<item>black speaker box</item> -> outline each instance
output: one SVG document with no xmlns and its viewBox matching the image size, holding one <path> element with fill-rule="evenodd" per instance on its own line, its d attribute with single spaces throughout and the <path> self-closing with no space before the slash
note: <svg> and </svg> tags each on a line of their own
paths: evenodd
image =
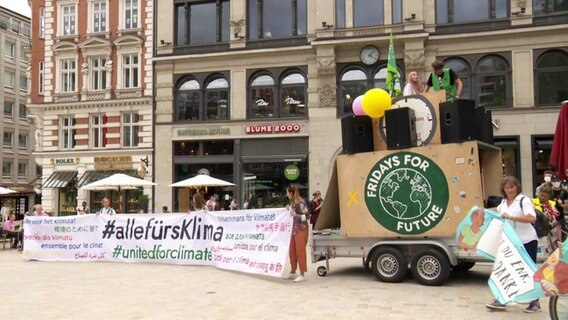
<svg viewBox="0 0 568 320">
<path fill-rule="evenodd" d="M 474 140 L 477 138 L 476 125 L 476 119 L 475 100 L 459 99 L 459 100 L 448 102 L 444 102 L 440 104 L 440 112 L 439 116 L 441 132 L 441 140 L 442 144 L 449 143 L 460 143 L 466 141 Z"/>
<path fill-rule="evenodd" d="M 491 111 L 486 111 L 484 107 L 476 107 L 476 136 L 477 140 L 490 144 L 494 143 L 493 135 L 492 118 Z"/>
<path fill-rule="evenodd" d="M 416 123 L 414 110 L 408 107 L 404 107 L 402 108 L 396 108 L 385 111 L 386 139 L 387 149 L 399 149 L 417 147 Z"/>
<path fill-rule="evenodd" d="M 346 116 L 341 119 L 342 137 L 343 152 L 349 154 L 374 151 L 373 140 L 373 131 L 371 118 L 367 116 Z"/>
</svg>

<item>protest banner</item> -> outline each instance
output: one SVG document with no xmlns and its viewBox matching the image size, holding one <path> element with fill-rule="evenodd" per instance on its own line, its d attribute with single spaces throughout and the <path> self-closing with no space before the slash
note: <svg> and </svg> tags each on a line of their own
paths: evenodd
<svg viewBox="0 0 568 320">
<path fill-rule="evenodd" d="M 66 217 L 26 217 L 24 221 L 24 258 L 31 260 L 56 261 L 102 261 L 143 262 L 194 265 L 212 265 L 219 268 L 273 276 L 281 276 L 287 258 L 292 228 L 292 217 L 286 209 L 260 209 L 225 212 L 211 212 L 199 211 L 188 214 L 120 215 L 89 215 Z"/>
<path fill-rule="evenodd" d="M 458 228 L 458 239 L 462 233 L 466 235 L 467 225 L 477 226 L 474 230 L 481 230 L 476 235 L 477 241 L 475 245 L 478 255 L 495 262 L 488 282 L 490 289 L 499 302 L 505 304 L 513 302 L 527 301 L 528 293 L 532 292 L 543 297 L 542 291 L 538 294 L 533 278 L 537 267 L 526 251 L 523 244 L 511 224 L 494 211 L 473 207 Z M 482 220 L 483 228 L 479 227 L 480 222 L 476 219 Z M 471 218 L 481 214 L 483 218 Z M 460 240 L 457 245 L 460 247 Z"/>
</svg>

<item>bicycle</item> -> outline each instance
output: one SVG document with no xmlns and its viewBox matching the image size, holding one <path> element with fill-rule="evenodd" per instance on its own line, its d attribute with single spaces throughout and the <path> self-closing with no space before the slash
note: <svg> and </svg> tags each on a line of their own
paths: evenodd
<svg viewBox="0 0 568 320">
<path fill-rule="evenodd" d="M 557 320 L 568 319 L 568 295 L 557 295 L 549 297 L 549 313 L 551 320 Z"/>
</svg>

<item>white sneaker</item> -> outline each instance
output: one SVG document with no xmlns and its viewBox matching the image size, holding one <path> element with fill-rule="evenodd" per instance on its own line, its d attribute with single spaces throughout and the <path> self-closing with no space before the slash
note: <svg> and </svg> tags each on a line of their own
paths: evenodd
<svg viewBox="0 0 568 320">
<path fill-rule="evenodd" d="M 283 279 L 288 280 L 294 280 L 298 277 L 296 273 L 291 273 L 283 277 Z"/>
<path fill-rule="evenodd" d="M 301 275 L 297 277 L 292 281 L 297 282 L 302 282 L 307 280 L 302 276 Z"/>
</svg>

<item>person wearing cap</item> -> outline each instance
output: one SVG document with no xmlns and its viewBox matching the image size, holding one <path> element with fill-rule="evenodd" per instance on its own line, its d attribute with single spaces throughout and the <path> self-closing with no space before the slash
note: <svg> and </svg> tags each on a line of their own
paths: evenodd
<svg viewBox="0 0 568 320">
<path fill-rule="evenodd" d="M 313 198 L 311 201 L 310 205 L 312 210 L 310 218 L 310 222 L 312 225 L 312 229 L 314 229 L 316 223 L 322 206 L 323 206 L 323 200 L 321 197 L 321 192 L 317 189 L 313 194 Z"/>
</svg>

